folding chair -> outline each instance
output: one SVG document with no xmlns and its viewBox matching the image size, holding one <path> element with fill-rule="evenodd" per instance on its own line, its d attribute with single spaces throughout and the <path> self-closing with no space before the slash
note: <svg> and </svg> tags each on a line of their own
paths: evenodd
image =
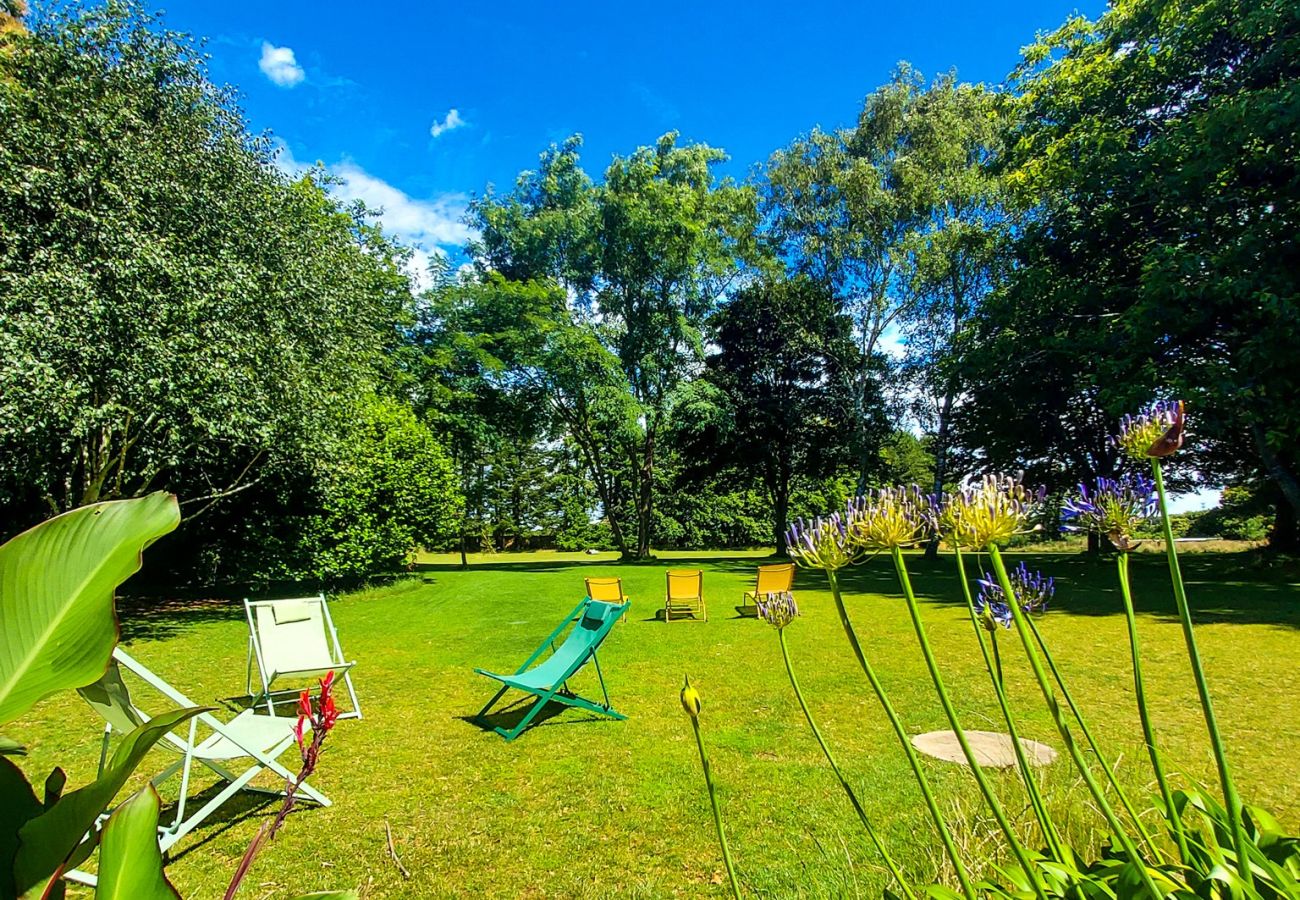
<svg viewBox="0 0 1300 900">
<path fill-rule="evenodd" d="M 609 603 L 630 605 L 629 599 L 623 592 L 620 577 L 604 577 L 602 578 L 588 578 L 584 579 L 587 598 Z"/>
<path fill-rule="evenodd" d="M 477 668 L 475 672 L 497 681 L 503 685 L 474 718 L 483 722 L 486 714 L 511 687 L 537 697 L 527 714 L 510 730 L 497 726 L 492 729 L 508 741 L 515 739 L 547 704 L 553 701 L 619 720 L 627 718 L 612 709 L 596 652 L 629 604 L 616 604 L 585 597 L 512 675 L 503 675 Z M 590 658 L 594 663 L 604 699 L 603 705 L 581 697 L 569 689 L 567 682 Z M 557 649 L 554 644 L 560 633 L 574 621 L 572 629 Z M 547 659 L 533 666 L 549 646 L 553 652 Z"/>
<path fill-rule="evenodd" d="M 707 612 L 702 592 L 702 570 L 667 570 L 666 575 L 666 595 L 664 611 L 665 621 L 672 621 L 674 617 L 681 618 L 689 615 L 697 621 L 707 622 Z"/>
<path fill-rule="evenodd" d="M 758 566 L 754 590 L 744 592 L 742 604 L 738 610 L 746 614 L 757 616 L 757 601 L 769 594 L 788 592 L 792 590 L 795 573 L 795 564 L 790 563 Z"/>
<path fill-rule="evenodd" d="M 295 741 L 293 730 L 297 718 L 262 715 L 249 708 L 225 723 L 208 713 L 201 713 L 190 720 L 184 735 L 168 731 L 156 746 L 176 751 L 180 757 L 150 780 L 156 787 L 180 771 L 181 783 L 173 822 L 159 825 L 159 843 L 164 853 L 241 790 L 284 796 L 284 789 L 251 785 L 252 780 L 265 770 L 275 774 L 282 785 L 297 776 L 277 760 Z M 128 733 L 151 718 L 132 702 L 121 672 L 124 668 L 180 708 L 199 706 L 119 647 L 114 650 L 107 672 L 100 680 L 78 691 L 105 720 L 99 767 L 101 775 L 107 763 L 112 735 Z M 224 785 L 200 808 L 186 817 L 192 771 L 196 762 L 215 773 Z M 328 798 L 305 782 L 298 786 L 298 793 L 325 807 L 332 804 Z M 225 765 L 246 761 L 246 768 L 237 773 Z M 72 879 L 87 883 L 85 873 L 69 873 Z M 200 740 L 200 726 L 212 733 Z"/>
<path fill-rule="evenodd" d="M 332 670 L 344 680 L 352 705 L 351 711 L 340 714 L 339 718 L 362 718 L 350 671 L 356 661 L 345 661 L 324 594 L 313 597 L 270 600 L 244 601 L 250 631 L 249 635 L 246 689 L 253 696 L 252 669 L 255 660 L 261 677 L 262 691 L 253 697 L 253 706 L 265 700 L 268 711 L 275 716 L 275 698 L 298 693 L 302 686 L 272 691 L 272 685 L 278 680 L 302 681 L 322 677 Z"/>
</svg>

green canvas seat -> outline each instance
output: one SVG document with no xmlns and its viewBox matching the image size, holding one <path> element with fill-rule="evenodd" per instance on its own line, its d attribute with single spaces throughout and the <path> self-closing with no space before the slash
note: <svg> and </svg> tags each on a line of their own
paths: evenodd
<svg viewBox="0 0 1300 900">
<path fill-rule="evenodd" d="M 612 709 L 597 656 L 598 649 L 614 625 L 627 610 L 629 603 L 612 603 L 584 598 L 523 664 L 515 673 L 506 675 L 477 668 L 477 673 L 499 682 L 503 685 L 474 718 L 481 720 L 505 693 L 512 688 L 536 696 L 536 700 L 518 724 L 508 730 L 499 726 L 492 729 L 507 740 L 513 740 L 524 730 L 547 703 L 554 701 L 620 720 L 626 717 Z M 567 682 L 589 659 L 594 663 L 604 698 L 603 705 L 583 698 L 568 689 Z M 554 642 L 571 622 L 573 627 L 557 649 Z M 548 658 L 534 665 L 549 646 L 552 651 Z"/>
</svg>

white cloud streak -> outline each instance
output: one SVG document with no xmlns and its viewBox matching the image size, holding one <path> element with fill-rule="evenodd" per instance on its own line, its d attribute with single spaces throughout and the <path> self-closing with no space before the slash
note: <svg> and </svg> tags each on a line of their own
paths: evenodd
<svg viewBox="0 0 1300 900">
<path fill-rule="evenodd" d="M 291 88 L 302 82 L 306 76 L 304 69 L 297 63 L 294 51 L 288 47 L 277 47 L 263 40 L 259 68 L 267 78 L 279 87 Z"/>
<path fill-rule="evenodd" d="M 469 124 L 461 117 L 457 108 L 451 108 L 442 120 L 435 120 L 431 126 L 430 131 L 431 136 L 436 138 L 447 132 L 451 131 Z"/>
<path fill-rule="evenodd" d="M 326 171 L 340 181 L 330 186 L 331 194 L 343 201 L 359 200 L 378 213 L 378 217 L 385 231 L 413 250 L 410 272 L 419 289 L 428 286 L 428 268 L 434 257 L 447 255 L 447 250 L 460 248 L 477 236 L 477 232 L 462 222 L 469 198 L 459 193 L 448 193 L 425 199 L 415 198 L 395 186 L 368 172 L 350 159 L 325 167 Z M 295 159 L 291 149 L 282 141 L 277 141 L 276 166 L 295 177 L 310 167 Z"/>
</svg>

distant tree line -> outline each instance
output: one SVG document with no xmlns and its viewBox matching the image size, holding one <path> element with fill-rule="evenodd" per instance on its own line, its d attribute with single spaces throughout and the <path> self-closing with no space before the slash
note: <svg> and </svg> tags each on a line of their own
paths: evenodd
<svg viewBox="0 0 1300 900">
<path fill-rule="evenodd" d="M 613 161 L 597 179 L 582 168 L 580 135 L 548 148 L 506 193 L 489 190 L 471 205 L 470 266 L 445 269 L 421 292 L 405 274 L 409 253 L 380 230 L 372 211 L 333 200 L 323 171 L 292 178 L 276 169 L 267 139 L 250 135 L 230 91 L 211 84 L 194 45 L 131 6 L 49 16 L 0 36 L 0 508 L 6 533 L 66 507 L 166 486 L 180 495 L 190 518 L 177 537 L 179 566 L 199 577 L 351 577 L 400 566 L 416 548 L 611 547 L 634 559 L 662 546 L 780 545 L 786 523 L 877 485 L 911 481 L 938 490 L 967 474 L 1017 469 L 1056 493 L 1123 466 L 1108 438 L 1119 416 L 1160 395 L 1187 399 L 1195 429 L 1178 484 L 1229 484 L 1235 506 L 1279 549 L 1297 549 L 1300 505 L 1297 196 L 1300 191 L 1300 10 L 1278 0 L 1137 0 L 1038 38 L 1002 87 L 967 84 L 948 73 L 930 81 L 905 64 L 866 98 L 852 128 L 799 135 L 743 183 L 717 175 L 724 152 L 668 134 Z"/>
</svg>

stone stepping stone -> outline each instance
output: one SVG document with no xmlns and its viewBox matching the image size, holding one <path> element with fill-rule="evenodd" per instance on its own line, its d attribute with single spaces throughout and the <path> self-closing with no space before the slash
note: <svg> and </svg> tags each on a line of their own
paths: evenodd
<svg viewBox="0 0 1300 900">
<path fill-rule="evenodd" d="M 1017 763 L 1011 737 L 1006 734 L 986 731 L 966 730 L 965 735 L 981 767 L 1000 768 L 1016 767 Z M 953 731 L 934 731 L 914 736 L 910 741 L 917 750 L 931 757 L 964 765 L 968 762 Z M 1051 746 L 1021 737 L 1021 743 L 1030 766 L 1046 766 L 1056 759 L 1057 753 Z"/>
</svg>

